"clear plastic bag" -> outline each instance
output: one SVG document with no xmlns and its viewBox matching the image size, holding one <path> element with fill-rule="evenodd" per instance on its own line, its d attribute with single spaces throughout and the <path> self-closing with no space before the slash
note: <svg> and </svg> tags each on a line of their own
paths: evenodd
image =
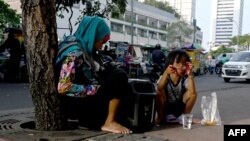
<svg viewBox="0 0 250 141">
<path fill-rule="evenodd" d="M 206 125 L 221 125 L 221 119 L 219 113 L 219 111 L 217 105 L 217 97 L 216 92 L 214 92 L 210 95 L 212 96 L 202 96 L 201 107 L 203 119 L 202 118 L 201 124 Z"/>
</svg>

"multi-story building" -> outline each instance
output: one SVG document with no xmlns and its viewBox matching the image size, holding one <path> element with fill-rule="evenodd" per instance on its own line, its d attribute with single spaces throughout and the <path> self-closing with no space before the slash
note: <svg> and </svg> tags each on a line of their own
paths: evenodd
<svg viewBox="0 0 250 141">
<path fill-rule="evenodd" d="M 131 43 L 132 41 L 132 35 L 133 37 L 133 44 L 140 44 L 144 45 L 146 44 L 150 45 L 154 45 L 158 43 L 165 47 L 166 47 L 166 35 L 167 31 L 166 30 L 168 26 L 172 23 L 177 21 L 173 14 L 153 7 L 136 1 L 133 1 L 133 10 L 131 6 L 131 0 L 129 0 L 128 3 L 125 14 L 124 14 L 117 18 L 112 17 L 111 16 L 107 22 L 109 23 L 111 30 L 111 40 L 114 41 L 126 42 Z M 68 19 L 69 14 L 64 14 L 65 18 L 63 19 L 58 18 L 57 21 L 59 38 L 62 38 L 64 34 L 69 34 L 68 26 L 68 22 L 63 22 L 62 20 Z M 74 13 L 80 13 L 76 12 L 84 7 L 80 4 L 74 7 Z M 76 21 L 77 17 L 79 17 L 79 14 L 74 14 L 71 21 Z M 102 3 L 105 4 L 105 0 L 101 0 Z M 192 40 L 191 36 L 187 41 Z M 199 37 L 197 40 L 201 40 Z M 132 14 L 132 9 L 134 13 Z M 76 29 L 74 27 L 73 31 Z M 133 34 L 132 32 L 131 28 L 133 30 Z"/>
<path fill-rule="evenodd" d="M 211 47 L 223 45 L 228 46 L 231 40 L 230 39 L 234 36 L 236 36 L 241 35 L 242 29 L 243 8 L 243 0 L 213 0 L 212 3 L 211 25 L 210 32 L 210 39 Z"/>
<path fill-rule="evenodd" d="M 124 14 L 117 18 L 110 17 L 107 21 L 110 26 L 111 30 L 111 40 L 114 41 L 126 42 L 131 43 L 132 41 L 132 34 L 133 36 L 133 44 L 142 44 L 154 45 L 158 43 L 165 47 L 167 42 L 166 35 L 167 31 L 166 30 L 169 25 L 174 22 L 178 21 L 173 14 L 153 7 L 133 0 L 133 10 L 131 5 L 131 0 L 128 0 L 127 8 L 125 14 Z M 69 25 L 69 21 L 68 21 L 70 14 L 65 12 L 63 20 L 57 16 L 57 25 L 58 39 L 62 39 L 64 35 L 70 35 Z M 74 14 L 72 15 L 71 20 L 73 28 L 72 33 L 74 33 L 77 27 L 75 24 L 78 18 L 81 14 L 79 10 L 85 6 L 80 3 L 74 5 L 73 10 Z M 201 44 L 202 40 L 202 32 L 198 29 L 195 35 L 196 43 Z M 193 35 L 186 39 L 185 39 L 187 43 L 192 43 L 194 37 Z M 100 0 L 102 4 L 102 8 L 105 4 L 106 0 Z M 188 28 L 193 28 L 193 26 L 189 24 Z M 19 0 L 12 0 L 20 2 Z M 133 25 L 132 23 L 133 20 Z"/>
<path fill-rule="evenodd" d="M 131 1 L 129 0 L 127 5 L 126 12 L 118 18 L 110 17 L 107 21 L 110 26 L 111 32 L 111 40 L 114 41 L 126 42 L 131 43 L 132 41 L 132 35 L 133 37 L 133 44 L 144 44 L 154 45 L 158 43 L 165 47 L 166 47 L 166 28 L 172 23 L 177 21 L 173 14 L 153 7 L 139 2 L 133 1 L 133 13 L 132 15 Z M 64 34 L 69 35 L 68 24 L 69 23 L 61 21 L 67 19 L 68 19 L 69 14 L 64 14 L 65 18 L 63 19 L 58 18 L 57 21 L 59 38 L 62 38 Z M 83 8 L 83 5 L 79 4 L 78 6 L 73 7 L 74 13 L 78 13 L 73 15 L 72 21 L 76 21 L 78 16 L 79 18 L 79 10 Z M 105 3 L 105 0 L 101 0 L 102 3 Z M 76 28 L 74 26 L 73 33 Z M 133 26 L 132 24 L 133 21 Z"/>
<path fill-rule="evenodd" d="M 127 9 L 125 13 L 118 18 L 111 18 L 110 21 L 110 25 L 112 33 L 111 38 L 112 40 L 116 41 L 120 41 L 122 40 L 131 43 L 132 41 L 131 39 L 133 35 L 133 43 L 136 44 L 145 44 L 154 45 L 158 43 L 162 45 L 162 46 L 166 46 L 166 30 L 168 26 L 172 23 L 177 21 L 173 14 L 170 13 L 153 7 L 145 4 L 134 1 L 133 4 L 133 14 L 132 12 L 131 1 L 128 1 Z M 131 30 L 133 25 L 133 27 L 133 34 Z M 134 16 L 131 18 L 132 14 Z"/>
<path fill-rule="evenodd" d="M 171 6 L 181 15 L 181 19 L 185 21 L 189 24 L 192 24 L 194 19 L 195 19 L 196 5 L 196 0 L 164 0 L 168 2 L 170 6 Z"/>
<path fill-rule="evenodd" d="M 168 26 L 174 22 L 176 22 L 179 20 L 175 18 L 173 14 L 156 8 L 145 4 L 134 1 L 133 2 L 133 13 L 134 17 L 132 19 L 134 19 L 133 30 L 134 28 L 134 33 L 133 40 L 135 44 L 145 44 L 154 45 L 159 42 L 162 46 L 166 46 L 166 30 Z M 112 40 L 118 40 L 116 41 L 123 39 L 128 42 L 132 41 L 131 40 L 131 14 L 132 8 L 131 9 L 132 0 L 128 0 L 127 10 L 124 15 L 120 16 L 117 20 L 117 18 L 112 18 L 110 19 L 112 34 Z M 202 42 L 202 33 L 199 28 L 197 28 L 195 36 L 195 43 L 201 44 Z M 191 35 L 191 36 L 185 39 L 186 43 L 193 43 L 194 35 Z M 187 28 L 193 29 L 194 27 L 192 25 L 188 25 Z"/>
</svg>

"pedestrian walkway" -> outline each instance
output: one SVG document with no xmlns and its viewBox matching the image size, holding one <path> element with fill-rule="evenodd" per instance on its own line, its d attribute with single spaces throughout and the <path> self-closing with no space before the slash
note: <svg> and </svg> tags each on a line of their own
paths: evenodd
<svg viewBox="0 0 250 141">
<path fill-rule="evenodd" d="M 163 141 L 167 139 L 144 134 L 134 134 L 128 135 L 114 134 L 101 131 L 96 131 L 85 129 L 84 128 L 64 131 L 38 131 L 30 129 L 25 128 L 24 124 L 28 124 L 34 122 L 35 117 L 34 116 L 34 111 L 33 107 L 28 109 L 16 110 L 10 111 L 6 111 L 0 112 L 0 141 L 86 141 L 109 141 L 113 140 L 116 141 L 120 141 L 125 140 L 130 141 L 134 140 L 153 141 Z"/>
<path fill-rule="evenodd" d="M 21 127 L 24 123 L 33 122 L 35 117 L 34 116 L 34 108 L 29 108 L 28 109 L 5 111 L 0 112 L 0 141 L 141 141 L 201 141 L 223 141 L 223 126 L 213 126 L 193 125 L 191 130 L 184 130 L 181 125 L 176 124 L 172 124 L 165 126 L 159 127 L 155 127 L 152 131 L 138 134 L 136 133 L 129 135 L 114 134 L 100 131 L 94 131 L 86 129 L 80 128 L 82 129 L 77 129 L 65 131 L 43 131 L 45 132 L 27 129 Z"/>
</svg>

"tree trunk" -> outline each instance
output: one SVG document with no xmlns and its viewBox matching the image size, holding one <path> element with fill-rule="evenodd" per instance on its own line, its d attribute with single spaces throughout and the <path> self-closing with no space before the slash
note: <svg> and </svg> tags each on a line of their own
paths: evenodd
<svg viewBox="0 0 250 141">
<path fill-rule="evenodd" d="M 57 93 L 54 76 L 54 70 L 53 66 L 55 59 L 55 52 L 57 52 L 57 40 L 56 21 L 55 0 L 21 0 L 22 4 L 23 31 L 25 40 L 26 51 L 28 63 L 28 67 L 30 86 L 30 91 L 35 108 L 36 124 L 36 129 L 39 130 L 51 131 L 54 130 L 61 130 L 65 128 L 66 123 L 59 106 L 59 100 L 57 96 Z"/>
</svg>

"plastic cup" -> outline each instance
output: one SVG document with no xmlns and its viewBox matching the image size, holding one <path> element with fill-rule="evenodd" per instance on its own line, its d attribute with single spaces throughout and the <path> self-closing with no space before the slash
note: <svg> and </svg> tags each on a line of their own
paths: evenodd
<svg viewBox="0 0 250 141">
<path fill-rule="evenodd" d="M 193 114 L 184 114 L 183 113 L 182 118 L 183 129 L 191 129 L 192 123 Z"/>
</svg>

